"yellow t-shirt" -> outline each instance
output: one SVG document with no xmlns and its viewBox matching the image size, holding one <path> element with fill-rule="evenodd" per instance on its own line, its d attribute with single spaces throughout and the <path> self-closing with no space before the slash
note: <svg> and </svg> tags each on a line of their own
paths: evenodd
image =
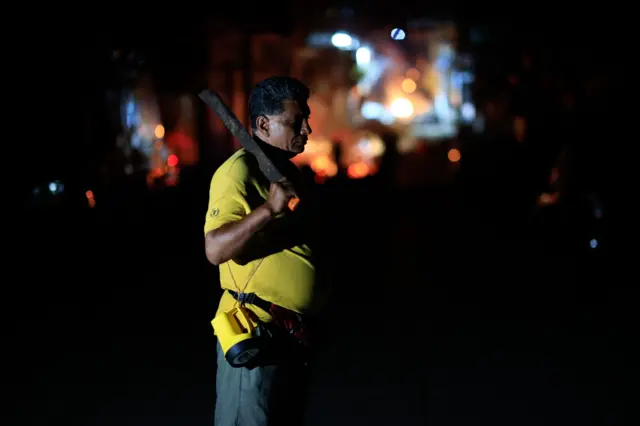
<svg viewBox="0 0 640 426">
<path fill-rule="evenodd" d="M 254 293 L 265 300 L 299 313 L 314 313 L 323 301 L 325 292 L 321 291 L 310 246 L 303 241 L 293 241 L 286 236 L 287 232 L 296 234 L 293 240 L 300 239 L 300 232 L 291 231 L 291 224 L 295 222 L 298 210 L 276 218 L 261 231 L 268 238 L 276 234 L 277 242 L 273 238 L 261 247 L 251 247 L 248 251 L 251 260 L 242 266 L 232 260 L 220 265 L 220 277 L 221 287 L 239 292 Z M 220 166 L 211 180 L 209 202 L 204 229 L 205 234 L 227 223 L 240 220 L 266 201 L 269 191 L 269 182 L 260 171 L 254 156 L 241 148 Z M 225 311 L 233 307 L 236 301 L 227 291 L 223 293 L 217 312 Z M 269 314 L 254 306 L 249 306 L 263 321 L 270 321 Z"/>
</svg>

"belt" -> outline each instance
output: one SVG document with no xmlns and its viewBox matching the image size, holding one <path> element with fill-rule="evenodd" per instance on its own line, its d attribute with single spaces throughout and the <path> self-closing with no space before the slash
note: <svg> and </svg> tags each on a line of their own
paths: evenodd
<svg viewBox="0 0 640 426">
<path fill-rule="evenodd" d="M 265 300 L 261 298 L 254 293 L 239 293 L 232 290 L 227 290 L 238 302 L 250 304 L 257 306 L 266 312 L 271 312 L 272 303 Z"/>
<path fill-rule="evenodd" d="M 305 346 L 309 346 L 309 340 L 308 331 L 302 315 L 290 310 L 271 303 L 261 298 L 254 293 L 240 293 L 227 289 L 234 299 L 240 302 L 254 305 L 259 307 L 272 315 L 275 324 L 285 329 L 289 335 L 296 339 L 300 343 L 304 344 Z"/>
</svg>

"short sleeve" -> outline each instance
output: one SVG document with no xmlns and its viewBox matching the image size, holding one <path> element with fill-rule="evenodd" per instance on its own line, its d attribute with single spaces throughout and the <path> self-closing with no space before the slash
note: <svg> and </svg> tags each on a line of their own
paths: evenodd
<svg viewBox="0 0 640 426">
<path fill-rule="evenodd" d="M 204 230 L 205 235 L 209 232 L 227 223 L 233 222 L 242 219 L 249 211 L 249 207 L 246 200 L 246 193 L 243 188 L 243 184 L 235 180 L 224 174 L 215 173 L 211 181 L 208 208 L 206 215 Z"/>
</svg>

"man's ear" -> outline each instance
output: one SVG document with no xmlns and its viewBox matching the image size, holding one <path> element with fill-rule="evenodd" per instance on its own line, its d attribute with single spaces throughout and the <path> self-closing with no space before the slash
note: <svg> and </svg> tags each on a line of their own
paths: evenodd
<svg viewBox="0 0 640 426">
<path fill-rule="evenodd" d="M 256 129 L 258 133 L 258 136 L 262 136 L 267 137 L 269 136 L 269 120 L 264 116 L 259 116 L 256 120 Z"/>
</svg>

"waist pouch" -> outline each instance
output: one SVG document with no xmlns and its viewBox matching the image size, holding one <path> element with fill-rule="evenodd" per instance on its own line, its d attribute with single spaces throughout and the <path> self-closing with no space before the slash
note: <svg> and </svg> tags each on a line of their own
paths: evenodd
<svg viewBox="0 0 640 426">
<path fill-rule="evenodd" d="M 273 322 L 264 326 L 268 330 L 272 330 L 277 334 L 285 334 L 295 341 L 307 347 L 311 345 L 311 337 L 307 319 L 302 315 L 296 312 L 267 301 L 261 298 L 254 293 L 238 293 L 231 290 L 227 290 L 236 300 L 240 302 L 254 305 L 271 314 Z"/>
</svg>

